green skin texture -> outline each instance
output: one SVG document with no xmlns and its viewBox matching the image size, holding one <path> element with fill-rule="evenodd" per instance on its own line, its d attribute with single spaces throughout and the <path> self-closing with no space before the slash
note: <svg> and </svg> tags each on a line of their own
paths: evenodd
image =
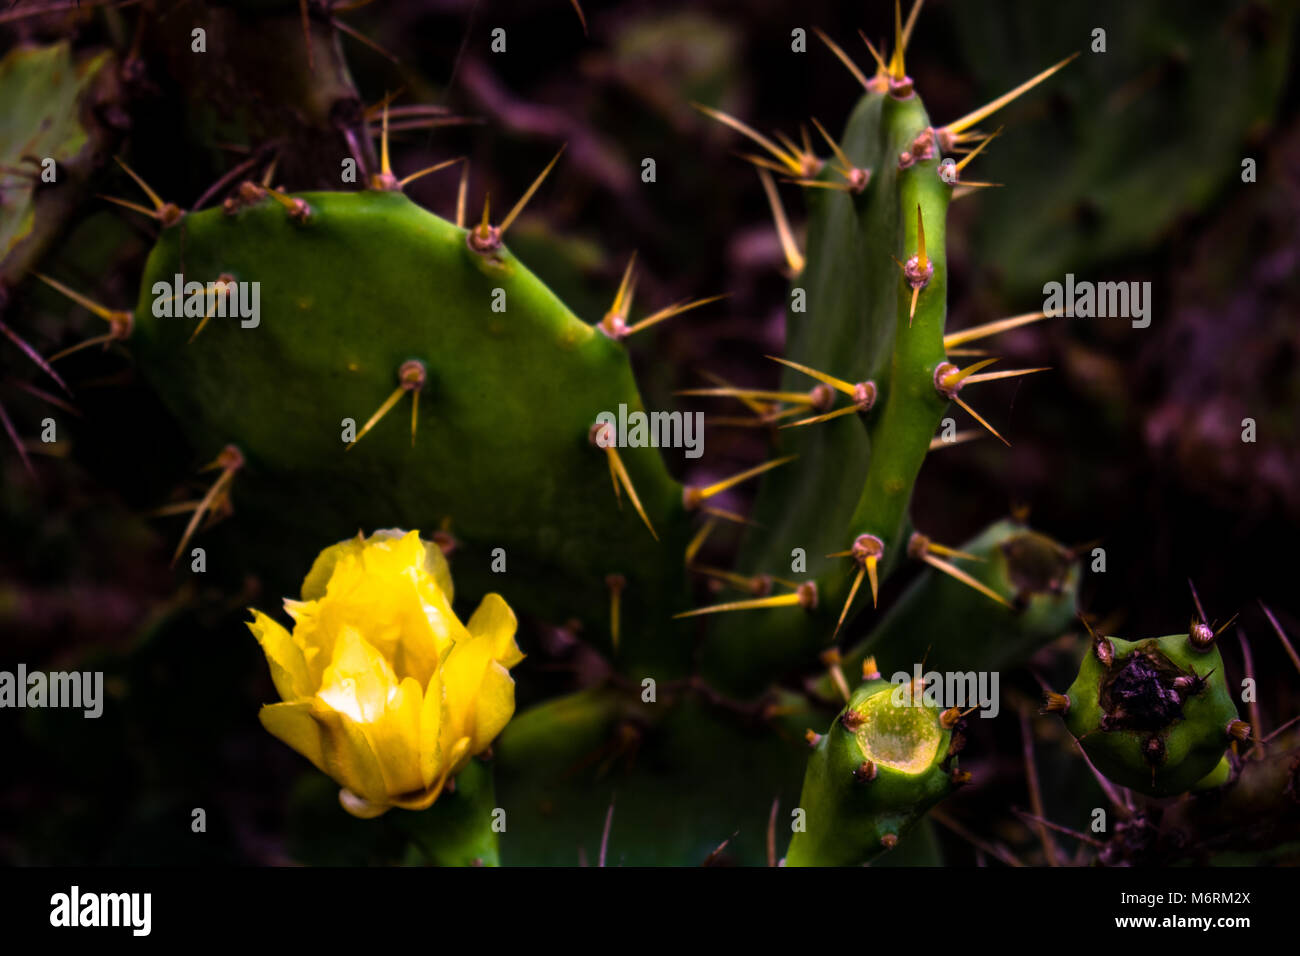
<svg viewBox="0 0 1300 956">
<path fill-rule="evenodd" d="M 881 694 L 888 709 L 905 713 L 908 719 L 927 724 L 937 738 L 933 757 L 920 772 L 906 772 L 877 762 L 875 779 L 860 781 L 854 773 L 867 758 L 856 736 L 846 728 L 839 716 L 819 741 L 809 762 L 799 806 L 806 811 L 805 830 L 794 832 L 786 858 L 787 866 L 844 866 L 865 864 L 888 850 L 881 840 L 890 835 L 901 838 L 929 809 L 955 789 L 948 772 L 940 766 L 947 753 L 952 733 L 939 725 L 939 709 L 923 705 L 899 706 L 889 702 L 897 686 L 886 680 L 870 680 L 855 689 L 844 711 L 861 711 L 867 700 Z"/>
<path fill-rule="evenodd" d="M 688 605 L 680 556 L 690 533 L 680 490 L 654 448 L 621 448 L 622 458 L 661 540 L 656 543 L 628 503 L 614 500 L 605 452 L 591 445 L 587 433 L 599 412 L 641 408 L 625 349 L 575 316 L 504 247 L 491 259 L 467 248 L 464 230 L 420 208 L 397 192 L 305 193 L 312 215 L 302 224 L 268 198 L 229 216 L 216 209 L 193 214 L 163 233 L 148 262 L 130 344 L 140 368 L 193 439 L 197 459 L 210 460 L 227 441 L 238 445 L 248 461 L 233 481 L 241 522 L 258 529 L 256 549 L 240 558 L 254 567 L 302 568 L 312 557 L 287 542 L 333 542 L 376 528 L 399 526 L 431 534 L 446 517 L 463 548 L 455 553 L 458 590 L 474 598 L 494 589 L 546 620 L 580 619 L 587 640 L 610 651 L 608 572 L 626 576 L 618 664 L 640 675 L 673 675 L 687 668 L 689 641 L 671 639 L 670 615 Z M 245 329 L 233 318 L 213 318 L 192 345 L 186 343 L 198 319 L 153 316 L 153 285 L 179 272 L 194 281 L 213 281 L 222 273 L 261 284 L 261 324 Z M 343 418 L 362 425 L 396 387 L 398 367 L 414 357 L 427 365 L 415 448 L 411 448 L 409 395 L 349 451 L 341 439 Z M 492 573 L 492 550 L 506 551 L 507 574 Z M 506 312 L 491 311 L 495 288 L 506 291 Z"/>
<path fill-rule="evenodd" d="M 91 120 L 90 99 L 113 57 L 104 52 L 75 61 L 67 42 L 43 47 L 15 47 L 0 62 L 0 101 L 6 105 L 0 116 L 0 165 L 43 175 L 42 159 L 56 160 L 56 184 L 45 184 L 38 178 L 13 175 L 0 176 L 0 283 L 24 276 L 52 244 L 59 230 L 79 207 L 97 162 L 96 151 L 104 147 L 105 135 Z"/>
<path fill-rule="evenodd" d="M 780 433 L 778 454 L 797 454 L 800 458 L 765 477 L 753 514 L 762 529 L 750 534 L 739 562 L 744 571 L 790 577 L 792 549 L 803 548 L 820 596 L 816 611 L 794 609 L 728 617 L 720 623 L 705 645 L 702 668 L 709 677 L 739 692 L 753 692 L 779 675 L 808 666 L 829 643 L 857 566 L 848 558 L 826 558 L 827 554 L 848 550 L 859 533 L 872 533 L 885 543 L 879 569 L 881 580 L 903 560 L 911 527 L 907 510 L 913 485 L 949 401 L 934 389 L 934 369 L 946 359 L 942 342 L 946 305 L 945 216 L 952 188 L 938 177 L 939 153 L 900 172 L 897 158 L 931 122 L 918 95 L 899 100 L 888 94 L 867 93 L 854 110 L 840 144 L 852 161 L 872 172 L 867 188 L 859 195 L 810 188 L 807 265 L 793 285 L 806 291 L 807 313 L 789 313 L 786 358 L 854 383 L 871 379 L 878 388 L 875 406 L 868 412 Z M 927 253 L 935 272 L 920 294 L 914 319 L 908 324 L 912 290 L 891 256 L 905 263 L 917 250 L 917 205 L 924 217 Z M 781 389 L 806 391 L 817 382 L 789 368 L 782 377 Z M 855 599 L 855 612 L 870 606 L 870 591 L 865 581 Z M 836 178 L 828 165 L 820 178 Z M 849 399 L 837 393 L 837 408 Z"/>
<path fill-rule="evenodd" d="M 1224 675 L 1223 662 L 1216 645 L 1204 653 L 1193 649 L 1185 633 L 1148 640 L 1132 641 L 1110 638 L 1116 653 L 1110 669 L 1121 668 L 1123 660 L 1140 648 L 1156 648 L 1184 673 L 1194 672 L 1207 680 L 1203 691 L 1184 702 L 1182 717 L 1160 732 L 1166 751 L 1163 762 L 1153 768 L 1144 756 L 1143 745 L 1152 734 L 1148 731 L 1118 730 L 1102 731 L 1099 724 L 1103 713 L 1099 698 L 1100 683 L 1106 671 L 1091 649 L 1084 657 L 1078 676 L 1067 692 L 1071 704 L 1064 721 L 1099 771 L 1114 782 L 1152 796 L 1171 796 L 1192 789 L 1220 764 L 1229 740 L 1225 729 L 1238 715 Z"/>
<path fill-rule="evenodd" d="M 1026 602 L 1021 610 L 1007 608 L 943 573 L 928 568 L 899 596 L 867 638 L 845 654 L 842 667 L 845 674 L 857 675 L 866 656 L 874 654 L 882 671 L 909 670 L 913 664 L 924 661 L 928 670 L 997 670 L 1024 660 L 1046 644 L 1071 630 L 1076 615 L 1075 606 L 1080 573 L 1077 562 L 1067 560 L 1063 546 L 1009 519 L 993 524 L 957 549 L 984 559 L 978 563 L 955 558 L 954 563 L 1015 605 L 1018 594 Z M 1035 565 L 1066 569 L 1059 591 L 1020 589 L 1015 578 Z M 824 696 L 834 696 L 834 688 L 827 677 L 817 687 Z M 1014 568 L 1007 549 L 1021 556 Z"/>
</svg>

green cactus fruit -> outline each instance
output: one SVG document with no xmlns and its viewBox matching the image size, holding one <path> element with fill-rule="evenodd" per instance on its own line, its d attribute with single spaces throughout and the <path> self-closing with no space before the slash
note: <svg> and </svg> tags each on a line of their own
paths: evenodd
<svg viewBox="0 0 1300 956">
<path fill-rule="evenodd" d="M 1198 623 L 1187 633 L 1136 641 L 1098 636 L 1083 660 L 1077 677 L 1065 695 L 1049 695 L 1047 710 L 1063 713 L 1065 723 L 1099 771 L 1118 784 L 1154 796 L 1168 796 L 1185 792 L 1205 779 L 1207 787 L 1221 781 L 1218 769 L 1230 742 L 1249 738 L 1250 728 L 1239 719 L 1225 677 L 1223 663 L 1209 627 Z"/>
<path fill-rule="evenodd" d="M 897 684 L 876 678 L 859 685 L 828 731 L 817 742 L 805 776 L 800 806 L 805 813 L 803 830 L 796 828 L 785 861 L 790 866 L 864 864 L 897 845 L 901 837 L 932 807 L 964 782 L 952 749 L 958 714 L 931 705 L 913 683 Z"/>
</svg>

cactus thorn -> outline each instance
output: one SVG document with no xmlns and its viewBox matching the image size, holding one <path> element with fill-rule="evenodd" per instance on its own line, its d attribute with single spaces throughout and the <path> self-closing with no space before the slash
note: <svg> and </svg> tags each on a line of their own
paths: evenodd
<svg viewBox="0 0 1300 956">
<path fill-rule="evenodd" d="M 983 139 L 977 147 L 967 153 L 963 159 L 954 164 L 954 169 L 958 176 L 950 181 L 950 185 L 957 185 L 960 181 L 960 174 L 971 161 L 978 156 L 981 151 L 994 139 L 1003 132 L 1005 127 L 999 127 L 996 131 Z M 963 183 L 963 185 L 975 185 L 973 184 L 967 184 Z"/>
<path fill-rule="evenodd" d="M 929 451 L 934 451 L 953 446 L 982 437 L 984 433 L 974 429 L 956 432 L 951 439 L 946 439 L 942 437 L 936 437 L 932 439 L 928 448 Z"/>
<path fill-rule="evenodd" d="M 760 597 L 771 594 L 774 582 L 792 588 L 797 588 L 799 584 L 774 578 L 766 574 L 747 576 L 730 571 L 711 567 L 690 565 L 689 570 L 695 573 L 701 574 L 732 585 L 736 588 Z"/>
<path fill-rule="evenodd" d="M 823 736 L 810 728 L 805 731 L 804 739 L 811 749 L 818 746 Z"/>
<path fill-rule="evenodd" d="M 620 632 L 620 616 L 621 595 L 626 585 L 626 579 L 624 575 L 616 573 L 606 575 L 605 582 L 610 594 L 610 617 L 611 621 L 610 630 L 613 650 L 617 651 L 619 646 Z"/>
<path fill-rule="evenodd" d="M 1036 322 L 1048 317 L 1046 312 L 1036 312 L 1014 316 L 977 326 L 944 336 L 943 343 L 945 350 L 951 352 L 953 347 Z"/>
<path fill-rule="evenodd" d="M 964 384 L 972 384 L 1014 378 L 1051 370 L 1050 366 L 1033 368 L 1008 370 L 974 375 L 970 375 L 964 380 Z"/>
<path fill-rule="evenodd" d="M 32 272 L 36 277 L 74 302 L 113 325 L 131 321 L 132 313 L 124 310 L 112 310 L 86 297 L 54 279 L 39 272 Z"/>
<path fill-rule="evenodd" d="M 597 326 L 611 338 L 618 339 L 627 336 L 627 321 L 635 290 L 633 278 L 637 254 L 634 250 L 626 266 L 612 305 Z"/>
<path fill-rule="evenodd" d="M 406 392 L 411 392 L 413 397 L 411 432 L 412 447 L 414 446 L 416 429 L 418 421 L 418 397 L 427 379 L 426 365 L 418 360 L 412 359 L 403 363 L 398 370 L 398 386 L 367 421 L 351 442 L 345 447 L 345 451 L 354 447 L 397 403 Z"/>
<path fill-rule="evenodd" d="M 805 179 L 813 177 L 820 171 L 822 163 L 810 150 L 801 149 L 781 134 L 776 134 L 778 139 L 782 140 L 781 146 L 764 136 L 742 121 L 722 111 L 709 107 L 694 101 L 692 107 L 748 138 L 776 160 L 775 170 L 793 177 Z M 775 168 L 772 164 L 759 157 L 746 156 L 760 168 Z"/>
<path fill-rule="evenodd" d="M 1296 668 L 1300 673 L 1300 656 L 1291 642 L 1288 638 L 1274 614 L 1262 601 L 1258 602 L 1288 656 Z"/>
<path fill-rule="evenodd" d="M 885 850 L 891 850 L 897 846 L 899 838 L 895 833 L 884 833 L 880 839 L 880 843 Z"/>
<path fill-rule="evenodd" d="M 300 223 L 306 222 L 310 217 L 312 213 L 310 206 L 301 199 L 290 197 L 271 189 L 263 189 L 263 194 L 268 196 L 286 209 L 291 219 Z"/>
<path fill-rule="evenodd" d="M 680 302 L 660 310 L 645 318 L 629 326 L 623 328 L 616 338 L 625 338 L 668 319 L 703 306 L 729 297 L 731 293 L 724 293 L 692 301 Z"/>
<path fill-rule="evenodd" d="M 850 550 L 833 554 L 827 557 L 851 557 L 858 567 L 833 633 L 834 638 L 842 626 L 864 577 L 870 580 L 874 608 L 878 604 L 878 562 L 884 551 L 883 542 L 876 536 L 863 533 L 856 538 Z"/>
<path fill-rule="evenodd" d="M 957 394 L 965 378 L 980 368 L 985 367 L 997 359 L 991 359 L 969 366 L 964 372 L 948 361 L 942 362 L 935 368 L 934 383 L 937 391 L 960 406 L 988 431 L 1009 447 L 1010 443 L 1004 438 L 981 416 Z"/>
<path fill-rule="evenodd" d="M 871 760 L 867 760 L 854 769 L 853 774 L 855 780 L 862 784 L 867 784 L 875 780 L 878 775 L 878 770 L 875 763 Z"/>
<path fill-rule="evenodd" d="M 707 539 L 715 529 L 718 521 L 717 516 L 711 516 L 704 521 L 685 549 L 685 564 L 689 567 Z"/>
<path fill-rule="evenodd" d="M 941 147 L 946 152 L 950 151 L 954 144 L 962 141 L 961 134 L 1051 76 L 1080 55 L 1076 52 L 985 105 L 948 124 L 938 131 Z"/>
<path fill-rule="evenodd" d="M 0 320 L 0 331 L 12 342 L 34 363 L 57 384 L 69 396 L 73 395 L 71 389 L 42 355 L 15 332 L 4 322 Z"/>
<path fill-rule="evenodd" d="M 820 655 L 821 661 L 826 665 L 828 673 L 840 694 L 847 703 L 851 696 L 851 693 L 841 667 L 841 656 L 837 648 L 829 648 Z"/>
<path fill-rule="evenodd" d="M 467 242 L 471 249 L 482 254 L 494 253 L 501 247 L 505 233 L 521 213 L 558 162 L 567 147 L 567 142 L 559 150 L 497 226 L 491 226 L 489 219 L 490 195 L 486 195 L 482 219 L 478 227 L 467 234 Z"/>
<path fill-rule="evenodd" d="M 909 539 L 906 553 L 911 557 L 922 560 L 925 554 L 932 554 L 983 562 L 984 558 L 946 546 L 937 543 L 927 536 L 919 532 L 914 532 Z"/>
<path fill-rule="evenodd" d="M 925 552 L 919 555 L 920 559 L 933 568 L 944 573 L 1004 606 L 1010 609 L 1012 606 L 1010 602 L 987 585 L 979 581 L 963 570 L 929 552 Z"/>
<path fill-rule="evenodd" d="M 24 468 L 31 478 L 35 478 L 35 471 L 26 448 L 2 403 L 0 403 L 0 423 L 17 451 Z"/>
<path fill-rule="evenodd" d="M 583 10 L 580 4 L 579 0 L 569 0 L 570 3 L 578 17 L 583 30 L 584 36 L 588 36 L 588 24 Z"/>
<path fill-rule="evenodd" d="M 791 455 L 769 461 L 746 470 L 702 488 L 687 485 L 683 490 L 683 504 L 686 510 L 695 510 L 705 501 L 742 482 L 794 460 L 797 456 Z"/>
<path fill-rule="evenodd" d="M 762 527 L 759 523 L 738 513 L 715 507 L 706 505 L 698 509 L 703 513 L 735 523 L 741 524 L 753 527 Z"/>
<path fill-rule="evenodd" d="M 617 438 L 613 422 L 596 422 L 589 431 L 589 442 L 606 452 L 611 470 L 616 480 L 615 487 L 616 495 L 620 484 L 627 493 L 636 511 L 657 542 L 658 536 L 637 494 L 634 486 L 617 449 Z"/>
<path fill-rule="evenodd" d="M 839 721 L 844 728 L 849 732 L 854 733 L 862 727 L 866 723 L 867 719 L 865 715 L 852 708 L 846 708 L 839 714 Z"/>
<path fill-rule="evenodd" d="M 814 32 L 821 40 L 850 72 L 857 81 L 869 92 L 879 92 L 883 91 L 879 84 L 875 84 L 866 77 L 854 61 L 823 31 L 817 27 L 813 27 Z"/>
<path fill-rule="evenodd" d="M 934 266 L 927 254 L 921 205 L 917 204 L 917 252 L 904 263 L 899 263 L 906 281 L 913 290 L 909 312 L 909 328 L 913 321 L 920 291 L 928 284 L 934 273 Z"/>
<path fill-rule="evenodd" d="M 766 170 L 759 168 L 758 173 L 770 206 L 778 236 L 786 261 L 790 275 L 795 276 L 802 272 L 806 261 L 795 240 L 793 232 L 787 219 L 774 183 L 770 174 Z"/>
<path fill-rule="evenodd" d="M 1247 723 L 1239 719 L 1233 719 L 1226 725 L 1226 732 L 1229 737 L 1236 741 L 1244 743 L 1251 738 L 1251 726 Z"/>
<path fill-rule="evenodd" d="M 865 681 L 878 680 L 881 676 L 877 662 L 874 655 L 870 655 L 863 660 L 862 667 L 862 679 Z"/>
<path fill-rule="evenodd" d="M 840 164 L 835 170 L 846 179 L 845 189 L 855 194 L 862 192 L 869 183 L 871 174 L 870 170 L 856 167 L 833 137 L 832 138 L 815 116 L 810 119 L 820 134 L 830 147 Z M 819 185 L 839 187 L 841 184 L 819 183 Z"/>
<path fill-rule="evenodd" d="M 163 201 L 153 189 L 119 157 L 114 157 L 115 161 L 146 194 L 153 206 L 152 210 L 130 202 L 107 196 L 100 197 L 122 206 L 142 213 L 156 219 L 165 227 L 173 225 L 181 219 L 184 213 L 177 205 Z"/>
<path fill-rule="evenodd" d="M 469 169 L 469 163 L 467 159 L 462 167 L 460 179 L 458 184 L 455 214 L 455 223 L 458 228 L 465 229 L 467 192 Z"/>
<path fill-rule="evenodd" d="M 204 317 L 196 327 L 187 341 L 187 345 L 193 342 L 217 311 L 218 296 L 229 296 L 234 288 L 235 279 L 230 273 L 221 273 L 211 289 L 212 301 Z"/>
<path fill-rule="evenodd" d="M 1069 711 L 1071 704 L 1070 698 L 1064 694 L 1053 692 L 1048 692 L 1045 696 L 1045 702 L 1039 714 L 1058 713 L 1063 715 Z"/>
<path fill-rule="evenodd" d="M 396 188 L 402 190 L 411 183 L 423 177 L 458 163 L 466 163 L 467 157 L 461 156 L 440 162 L 424 168 L 401 179 L 396 182 Z"/>
<path fill-rule="evenodd" d="M 811 582 L 803 582 L 796 592 L 747 600 L 732 602 L 695 609 L 674 615 L 675 619 L 714 613 L 756 609 L 798 606 L 806 610 L 813 610 L 817 604 L 817 592 L 815 584 Z"/>
<path fill-rule="evenodd" d="M 219 468 L 221 473 L 205 495 L 198 503 L 171 559 L 170 566 L 174 567 L 192 536 L 198 528 L 203 518 L 218 500 L 228 500 L 228 488 L 235 474 L 244 465 L 244 457 L 236 445 L 230 444 L 224 448 L 215 460 L 200 470 L 205 471 Z"/>
<path fill-rule="evenodd" d="M 950 783 L 954 786 L 963 786 L 969 784 L 973 778 L 970 771 L 964 771 L 954 768 L 949 774 Z"/>
</svg>

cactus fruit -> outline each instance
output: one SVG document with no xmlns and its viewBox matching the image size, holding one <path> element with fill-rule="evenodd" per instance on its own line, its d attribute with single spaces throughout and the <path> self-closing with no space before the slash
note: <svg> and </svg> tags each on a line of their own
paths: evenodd
<svg viewBox="0 0 1300 956">
<path fill-rule="evenodd" d="M 1167 796 L 1187 791 L 1197 785 L 1216 786 L 1227 782 L 1226 748 L 1235 741 L 1249 740 L 1251 727 L 1239 719 L 1224 674 L 1223 662 L 1209 626 L 1197 621 L 1187 633 L 1134 642 L 1097 635 L 1080 666 L 1078 676 L 1064 695 L 1049 695 L 1047 709 L 1062 714 L 1066 724 L 1098 769 L 1113 781 L 1153 796 Z"/>
<path fill-rule="evenodd" d="M 925 700 L 923 687 L 915 683 L 898 684 L 876 678 L 862 682 L 826 733 L 820 736 L 809 762 L 799 806 L 804 812 L 803 828 L 796 828 L 786 858 L 786 865 L 849 865 L 865 863 L 896 846 L 902 837 L 928 810 L 969 778 L 957 768 L 954 729 L 962 718 L 955 710 L 944 711 Z"/>
</svg>

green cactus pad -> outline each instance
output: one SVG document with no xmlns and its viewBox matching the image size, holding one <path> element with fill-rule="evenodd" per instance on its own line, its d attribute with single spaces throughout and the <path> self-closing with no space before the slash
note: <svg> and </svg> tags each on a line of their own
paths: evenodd
<svg viewBox="0 0 1300 956">
<path fill-rule="evenodd" d="M 131 346 L 142 371 L 192 437 L 197 457 L 207 459 L 228 442 L 240 447 L 248 463 L 233 481 L 234 501 L 266 547 L 247 558 L 258 566 L 290 561 L 274 544 L 296 528 L 308 542 L 348 538 L 361 529 L 399 525 L 432 533 L 446 522 L 463 547 L 457 554 L 457 589 L 471 597 L 502 586 L 492 568 L 495 548 L 504 549 L 511 596 L 548 620 L 583 619 L 590 641 L 609 644 L 608 572 L 624 575 L 622 661 L 629 666 L 681 670 L 690 647 L 672 636 L 669 619 L 685 602 L 681 555 L 688 532 L 679 489 L 655 448 L 624 448 L 619 451 L 660 540 L 656 541 L 628 503 L 616 501 L 605 451 L 592 445 L 588 433 L 599 412 L 642 408 L 624 348 L 576 317 L 504 247 L 489 258 L 467 248 L 465 231 L 419 207 L 397 192 L 303 194 L 310 213 L 302 223 L 267 197 L 232 214 L 216 209 L 189 215 L 162 234 L 145 271 Z M 215 317 L 191 343 L 198 317 L 155 317 L 154 304 L 182 271 L 187 281 L 212 282 L 224 273 L 238 282 L 260 282 L 260 323 L 243 328 L 240 319 Z M 413 358 L 427 368 L 414 447 L 410 436 L 410 394 L 351 449 L 343 441 L 343 419 L 353 419 L 357 431 L 397 387 L 399 367 Z"/>
</svg>

